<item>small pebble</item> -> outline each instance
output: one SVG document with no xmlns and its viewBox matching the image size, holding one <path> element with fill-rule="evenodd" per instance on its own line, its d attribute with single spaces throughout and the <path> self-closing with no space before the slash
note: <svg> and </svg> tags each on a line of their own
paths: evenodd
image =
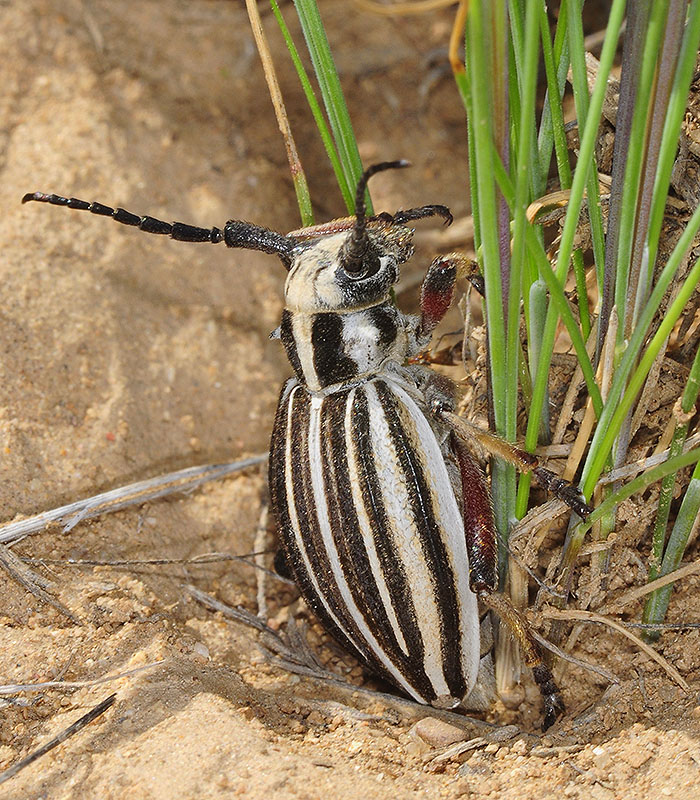
<svg viewBox="0 0 700 800">
<path fill-rule="evenodd" d="M 207 647 L 202 641 L 198 641 L 194 643 L 193 650 L 196 655 L 203 659 L 208 661 L 210 657 L 209 649 Z"/>
<path fill-rule="evenodd" d="M 495 730 L 486 736 L 487 739 L 492 742 L 503 742 L 512 739 L 520 733 L 520 729 L 515 725 L 506 725 Z"/>
<path fill-rule="evenodd" d="M 610 754 L 603 748 L 599 746 L 595 746 L 593 750 L 595 764 L 598 768 L 603 770 L 607 768 L 610 764 L 611 760 Z"/>
<path fill-rule="evenodd" d="M 425 717 L 414 724 L 410 731 L 410 735 L 419 737 L 424 742 L 433 747 L 444 747 L 467 739 L 467 733 L 462 729 L 436 718 L 430 717 Z"/>
</svg>

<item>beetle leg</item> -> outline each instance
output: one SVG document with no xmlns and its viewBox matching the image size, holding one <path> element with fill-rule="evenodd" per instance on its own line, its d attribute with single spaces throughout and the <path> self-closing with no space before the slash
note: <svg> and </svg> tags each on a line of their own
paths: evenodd
<svg viewBox="0 0 700 800">
<path fill-rule="evenodd" d="M 549 667 L 543 661 L 541 651 L 532 634 L 529 624 L 508 598 L 497 590 L 497 554 L 495 525 L 485 476 L 465 445 L 453 434 L 451 444 L 459 465 L 462 484 L 462 510 L 470 567 L 470 587 L 484 605 L 495 612 L 511 631 L 520 645 L 526 665 L 532 669 L 533 676 L 543 697 L 544 709 L 543 729 L 549 728 L 565 710 L 562 699 Z"/>
<path fill-rule="evenodd" d="M 451 447 L 457 458 L 462 483 L 462 510 L 470 569 L 470 588 L 476 593 L 496 591 L 498 582 L 497 567 L 497 547 L 491 502 L 484 475 L 480 467 L 469 452 L 467 447 L 452 434 Z"/>
<path fill-rule="evenodd" d="M 454 298 L 456 282 L 459 277 L 470 279 L 474 276 L 474 262 L 458 252 L 434 258 L 427 272 L 421 287 L 420 305 L 421 313 L 419 336 L 429 336 L 447 312 Z"/>
<path fill-rule="evenodd" d="M 542 729 L 547 730 L 566 710 L 558 687 L 550 669 L 543 661 L 541 649 L 533 636 L 530 626 L 524 616 L 515 607 L 506 595 L 493 591 L 483 590 L 478 593 L 479 600 L 486 606 L 495 612 L 502 621 L 507 625 L 519 644 L 526 665 L 531 668 L 534 679 L 543 698 L 544 714 Z"/>
<path fill-rule="evenodd" d="M 593 509 L 585 501 L 578 489 L 573 485 L 540 465 L 537 457 L 507 442 L 491 433 L 474 426 L 456 414 L 451 410 L 433 405 L 433 409 L 439 419 L 446 423 L 459 438 L 467 442 L 476 441 L 490 454 L 512 464 L 522 473 L 532 472 L 544 488 L 556 497 L 564 502 L 579 516 L 585 520 Z"/>
<path fill-rule="evenodd" d="M 456 460 L 459 469 L 461 485 L 461 507 L 469 561 L 469 586 L 486 608 L 495 612 L 508 627 L 521 646 L 525 663 L 532 669 L 533 676 L 543 698 L 544 711 L 543 728 L 549 728 L 565 710 L 563 701 L 550 669 L 543 661 L 541 651 L 524 616 L 515 608 L 509 598 L 498 591 L 496 528 L 486 478 L 464 442 L 450 423 L 451 417 L 460 418 L 453 414 L 454 400 L 452 385 L 447 379 L 432 373 L 421 388 L 429 409 L 452 429 L 449 439 L 449 447 Z"/>
</svg>

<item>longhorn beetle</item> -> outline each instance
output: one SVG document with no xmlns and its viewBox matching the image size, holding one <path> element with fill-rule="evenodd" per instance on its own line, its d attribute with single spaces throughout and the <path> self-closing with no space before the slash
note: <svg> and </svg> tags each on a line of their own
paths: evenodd
<svg viewBox="0 0 700 800">
<path fill-rule="evenodd" d="M 470 439 L 480 439 L 523 471 L 532 471 L 542 484 L 584 518 L 590 510 L 575 488 L 539 466 L 536 458 L 468 425 L 456 413 L 452 384 L 424 366 L 407 362 L 428 345 L 432 333 L 452 302 L 457 278 L 466 268 L 466 259 L 454 253 L 433 260 L 421 289 L 420 316 L 404 315 L 394 304 L 390 291 L 399 278 L 399 267 L 413 254 L 411 221 L 438 215 L 449 225 L 453 217 L 444 205 L 430 205 L 367 218 L 364 199 L 369 178 L 380 171 L 408 166 L 406 160 L 376 164 L 365 171 L 357 184 L 354 216 L 283 235 L 248 222 L 231 220 L 221 229 L 166 222 L 96 203 L 36 192 L 22 198 L 86 211 L 180 241 L 220 243 L 277 255 L 288 271 L 282 320 L 273 337 L 281 340 L 295 374 L 282 388 L 272 434 L 268 485 L 282 545 L 280 566 L 293 574 L 302 596 L 329 632 L 350 652 L 417 701 L 439 707 L 485 708 L 494 696 L 490 643 L 483 642 L 477 601 L 497 612 L 519 641 L 543 697 L 545 729 L 565 710 L 559 691 L 525 620 L 504 595 L 497 593 L 496 534 L 487 482 L 468 445 Z"/>
</svg>

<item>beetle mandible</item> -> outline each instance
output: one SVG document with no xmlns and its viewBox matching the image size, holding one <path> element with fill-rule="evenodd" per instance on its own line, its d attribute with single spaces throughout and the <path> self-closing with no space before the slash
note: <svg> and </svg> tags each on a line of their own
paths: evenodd
<svg viewBox="0 0 700 800">
<path fill-rule="evenodd" d="M 278 256 L 288 271 L 282 322 L 272 336 L 281 340 L 295 374 L 282 388 L 271 439 L 269 470 L 270 494 L 282 545 L 281 566 L 292 573 L 303 597 L 328 631 L 355 656 L 417 701 L 443 708 L 486 709 L 495 695 L 490 643 L 483 634 L 478 601 L 501 616 L 519 641 L 543 698 L 545 729 L 565 710 L 560 693 L 524 618 L 498 590 L 496 534 L 487 482 L 467 443 L 475 435 L 456 414 L 453 384 L 427 367 L 408 362 L 428 345 L 431 335 L 453 301 L 457 278 L 464 272 L 467 260 L 455 253 L 434 259 L 422 284 L 419 316 L 403 314 L 390 295 L 401 267 L 413 254 L 411 222 L 434 215 L 453 221 L 446 206 L 431 205 L 368 217 L 364 206 L 367 183 L 376 172 L 409 166 L 405 160 L 377 164 L 364 171 L 357 185 L 354 216 L 283 235 L 248 222 L 231 220 L 221 230 L 168 222 L 95 203 L 39 192 L 24 195 L 23 202 L 38 201 L 86 211 L 180 241 L 224 243 L 229 247 L 258 250 Z M 583 518 L 591 511 L 574 487 L 539 466 L 535 457 L 496 439 L 498 454 L 536 477 Z M 494 436 L 476 433 L 488 445 Z"/>
</svg>

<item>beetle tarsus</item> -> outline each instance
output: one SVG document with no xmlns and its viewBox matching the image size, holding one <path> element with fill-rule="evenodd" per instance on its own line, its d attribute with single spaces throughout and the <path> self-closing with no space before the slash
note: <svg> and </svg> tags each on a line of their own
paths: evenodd
<svg viewBox="0 0 700 800">
<path fill-rule="evenodd" d="M 565 706 L 550 669 L 545 664 L 541 663 L 532 668 L 533 676 L 543 697 L 544 711 L 544 716 L 541 730 L 545 731 L 553 725 L 565 712 Z"/>
<path fill-rule="evenodd" d="M 553 495 L 564 502 L 580 517 L 584 520 L 592 513 L 593 509 L 585 500 L 580 492 L 575 486 L 548 470 L 542 467 L 536 467 L 533 471 L 540 484 Z"/>
</svg>

